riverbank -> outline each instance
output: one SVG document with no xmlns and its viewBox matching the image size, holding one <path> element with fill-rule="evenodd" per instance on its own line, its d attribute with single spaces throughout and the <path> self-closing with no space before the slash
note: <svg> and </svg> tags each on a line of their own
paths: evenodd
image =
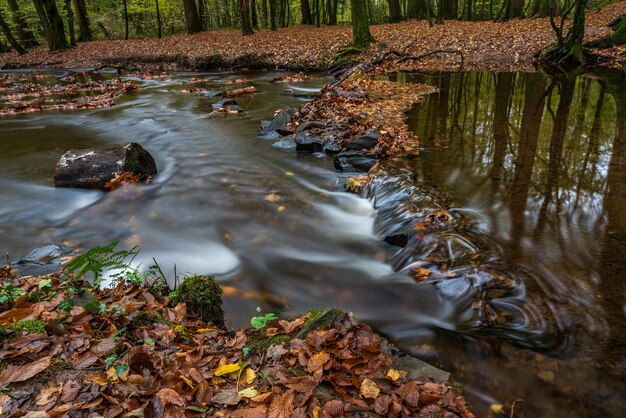
<svg viewBox="0 0 626 418">
<path fill-rule="evenodd" d="M 448 374 L 402 353 L 352 316 L 335 309 L 313 311 L 284 320 L 268 313 L 251 319 L 252 328 L 231 332 L 224 328 L 219 287 L 207 276 L 191 276 L 176 290 L 169 289 L 163 276 L 122 276 L 113 288 L 95 289 L 79 276 L 61 273 L 38 277 L 14 275 L 11 266 L 0 268 L 0 321 L 2 370 L 0 374 L 0 414 L 13 416 L 35 411 L 41 416 L 97 414 L 101 416 L 200 416 L 249 417 L 342 416 L 347 413 L 362 413 L 371 416 L 407 416 L 414 413 L 472 417 L 458 384 L 448 382 Z"/>
<path fill-rule="evenodd" d="M 45 46 L 40 46 L 21 56 L 15 53 L 0 54 L 0 68 L 40 68 L 44 67 L 71 68 L 97 67 L 105 65 L 171 70 L 206 70 L 238 68 L 308 70 L 327 70 L 346 58 L 356 62 L 366 61 L 378 56 L 387 49 L 401 50 L 408 45 L 407 53 L 417 55 L 439 50 L 457 50 L 464 54 L 464 70 L 515 71 L 533 71 L 533 55 L 554 41 L 555 38 L 548 18 L 515 20 L 501 23 L 487 22 L 448 21 L 430 28 L 427 21 L 408 21 L 396 24 L 373 25 L 371 29 L 377 41 L 372 48 L 355 56 L 337 57 L 339 53 L 351 46 L 351 26 L 330 26 L 326 27 L 300 26 L 282 29 L 275 32 L 264 30 L 245 37 L 237 30 L 210 31 L 192 35 L 177 35 L 161 39 L 119 40 L 87 42 L 65 51 L 50 54 Z M 587 15 L 586 40 L 590 41 L 611 33 L 607 25 L 618 16 L 626 12 L 626 0 Z M 458 70 L 458 59 L 451 59 L 449 54 L 438 54 L 421 61 L 407 61 L 398 69 L 409 70 Z M 601 51 L 618 65 L 624 62 L 623 46 Z"/>
</svg>

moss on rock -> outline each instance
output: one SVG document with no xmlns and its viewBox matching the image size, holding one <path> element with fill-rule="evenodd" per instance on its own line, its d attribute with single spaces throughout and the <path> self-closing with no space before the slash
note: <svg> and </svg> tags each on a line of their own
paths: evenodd
<svg viewBox="0 0 626 418">
<path fill-rule="evenodd" d="M 221 296 L 223 292 L 212 276 L 196 275 L 187 278 L 180 286 L 173 298 L 174 303 L 186 302 L 189 313 L 198 317 L 204 321 L 213 323 L 222 326 L 224 325 L 224 314 Z"/>
</svg>

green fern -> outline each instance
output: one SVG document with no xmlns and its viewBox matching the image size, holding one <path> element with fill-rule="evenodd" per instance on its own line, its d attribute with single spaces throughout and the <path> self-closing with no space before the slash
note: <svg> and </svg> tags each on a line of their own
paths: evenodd
<svg viewBox="0 0 626 418">
<path fill-rule="evenodd" d="M 102 283 L 104 273 L 111 270 L 118 270 L 121 271 L 111 276 L 115 280 L 119 280 L 121 276 L 130 272 L 137 272 L 136 268 L 131 267 L 131 263 L 139 253 L 136 246 L 129 250 L 115 250 L 120 241 L 115 241 L 106 246 L 97 246 L 92 248 L 68 262 L 64 268 L 64 272 L 69 275 L 73 275 L 77 279 L 84 278 L 90 274 L 94 288 L 99 288 Z"/>
</svg>

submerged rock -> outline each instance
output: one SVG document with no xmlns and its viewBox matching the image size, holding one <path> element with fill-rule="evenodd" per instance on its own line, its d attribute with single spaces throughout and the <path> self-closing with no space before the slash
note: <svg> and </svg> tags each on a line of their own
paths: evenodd
<svg viewBox="0 0 626 418">
<path fill-rule="evenodd" d="M 232 108 L 236 106 L 237 107 L 239 107 L 238 103 L 235 100 L 231 99 L 222 99 L 212 105 L 213 109 L 220 109 L 225 107 L 228 106 Z"/>
<path fill-rule="evenodd" d="M 276 132 L 281 135 L 288 135 L 293 132 L 287 128 L 287 126 L 294 116 L 295 114 L 291 108 L 287 108 L 279 113 L 270 121 L 261 121 L 261 134 L 266 134 L 272 132 Z"/>
<path fill-rule="evenodd" d="M 375 154 L 359 151 L 345 151 L 334 156 L 334 165 L 337 170 L 347 172 L 366 172 L 378 162 L 378 160 Z"/>
<path fill-rule="evenodd" d="M 71 150 L 67 151 L 57 163 L 54 174 L 54 187 L 66 187 L 107 190 L 106 184 L 122 173 L 130 173 L 142 181 L 157 174 L 157 167 L 152 155 L 137 143 L 128 143 L 110 145 L 99 148 Z"/>
</svg>

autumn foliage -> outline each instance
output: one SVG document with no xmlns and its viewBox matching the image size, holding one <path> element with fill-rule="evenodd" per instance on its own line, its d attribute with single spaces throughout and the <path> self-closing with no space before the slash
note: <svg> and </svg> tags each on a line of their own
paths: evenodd
<svg viewBox="0 0 626 418">
<path fill-rule="evenodd" d="M 404 370 L 394 366 L 398 353 L 389 343 L 366 326 L 343 313 L 330 327 L 317 327 L 315 312 L 287 320 L 275 320 L 260 330 L 240 330 L 234 333 L 194 317 L 184 302 L 175 304 L 154 287 L 122 281 L 116 287 L 99 291 L 90 288 L 86 283 L 58 274 L 42 277 L 15 277 L 8 267 L 0 271 L 0 290 L 12 292 L 12 297 L 2 299 L 0 321 L 2 328 L 0 386 L 7 388 L 0 393 L 0 415 L 22 416 L 28 411 L 40 411 L 38 416 L 64 416 L 79 413 L 110 417 L 133 416 L 313 417 L 337 417 L 360 412 L 384 416 L 407 416 L 414 414 L 472 417 L 463 398 L 446 384 L 438 384 L 426 379 L 412 381 Z"/>
</svg>

